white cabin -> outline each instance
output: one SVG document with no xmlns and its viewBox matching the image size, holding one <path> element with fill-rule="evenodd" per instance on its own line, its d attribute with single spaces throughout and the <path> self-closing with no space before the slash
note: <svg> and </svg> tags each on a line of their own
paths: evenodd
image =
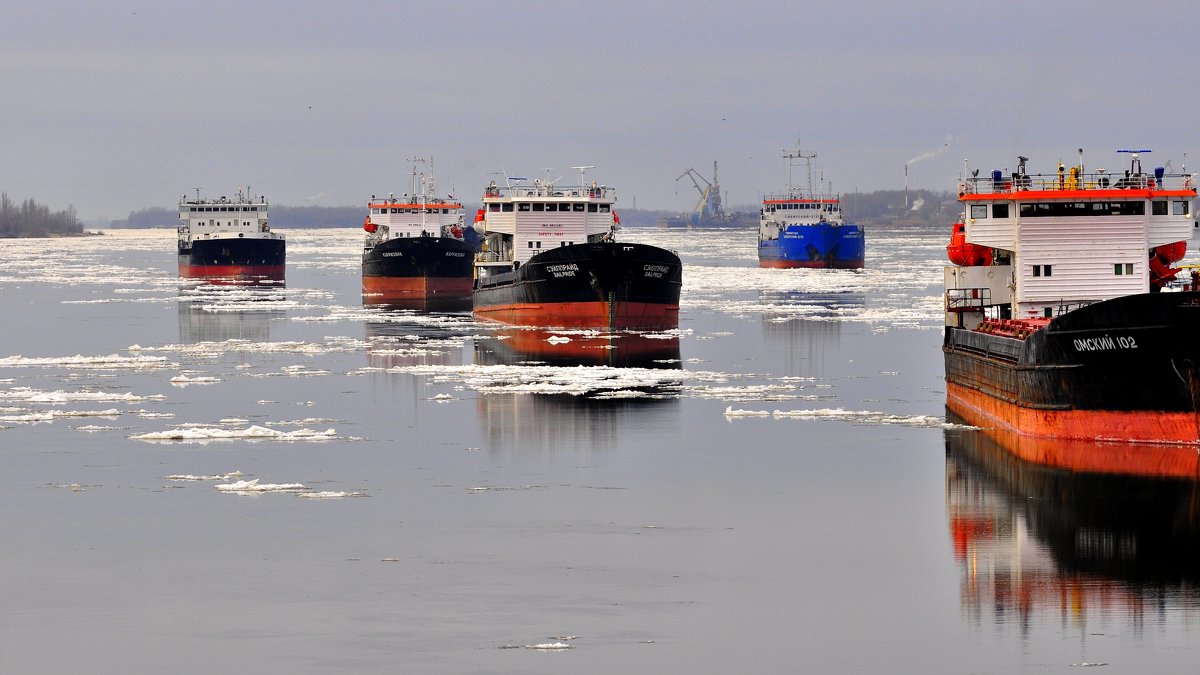
<svg viewBox="0 0 1200 675">
<path fill-rule="evenodd" d="M 988 248 L 985 265 L 946 267 L 947 324 L 971 327 L 984 318 L 1027 319 L 1052 317 L 1085 304 L 1162 288 L 1174 274 L 1170 264 L 1179 260 L 1166 251 L 1173 246 L 1185 246 L 1193 232 L 1195 185 L 1193 174 L 1167 174 L 1162 168 L 1143 174 L 1137 154 L 1125 175 L 1113 175 L 1101 169 L 1085 173 L 1082 164 L 1068 168 L 1060 164 L 1056 173 L 1027 176 L 1023 157 L 1018 171 L 1007 176 L 997 169 L 987 178 L 972 177 L 959 183 L 959 201 L 963 205 L 966 243 Z"/>
<path fill-rule="evenodd" d="M 195 199 L 189 199 L 186 195 L 180 198 L 178 216 L 184 224 L 177 229 L 180 248 L 189 248 L 192 241 L 209 239 L 238 238 L 283 239 L 283 234 L 271 232 L 268 222 L 268 204 L 265 197 L 254 198 L 239 189 L 234 198 L 222 197 L 210 199 L 199 197 L 198 191 Z"/>
<path fill-rule="evenodd" d="M 485 250 L 477 257 L 477 265 L 511 269 L 513 263 L 525 263 L 534 255 L 550 248 L 612 239 L 619 222 L 612 207 L 617 198 L 615 189 L 594 183 L 589 186 L 564 186 L 538 180 L 513 179 L 507 187 L 498 187 L 494 181 L 486 187 L 483 197 L 483 233 L 486 238 Z"/>
</svg>

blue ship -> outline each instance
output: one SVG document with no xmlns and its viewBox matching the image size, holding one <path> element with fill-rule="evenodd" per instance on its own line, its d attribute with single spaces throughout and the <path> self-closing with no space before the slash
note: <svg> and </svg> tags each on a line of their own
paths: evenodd
<svg viewBox="0 0 1200 675">
<path fill-rule="evenodd" d="M 784 155 L 789 161 L 789 176 L 787 193 L 766 195 L 761 204 L 758 253 L 761 268 L 823 268 L 860 269 L 864 267 L 865 247 L 864 232 L 860 226 L 846 222 L 842 213 L 838 195 L 814 193 L 811 186 L 811 165 L 809 165 L 809 186 L 806 191 L 791 184 L 791 161 L 796 158 L 811 160 L 816 154 L 805 155 L 798 150 Z"/>
</svg>

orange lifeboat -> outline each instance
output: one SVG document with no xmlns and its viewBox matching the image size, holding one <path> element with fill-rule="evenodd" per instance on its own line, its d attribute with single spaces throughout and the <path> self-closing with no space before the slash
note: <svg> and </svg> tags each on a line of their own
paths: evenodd
<svg viewBox="0 0 1200 675">
<path fill-rule="evenodd" d="M 484 209 L 479 209 L 475 215 L 474 219 L 474 223 L 478 223 L 483 222 L 485 213 Z"/>
<path fill-rule="evenodd" d="M 371 222 L 369 215 L 364 218 L 363 229 L 369 233 L 375 233 L 379 227 L 377 225 Z"/>
<path fill-rule="evenodd" d="M 953 226 L 950 242 L 946 247 L 948 258 L 956 266 L 988 266 L 992 264 L 992 248 L 967 242 L 965 236 L 965 223 L 956 221 Z"/>
</svg>

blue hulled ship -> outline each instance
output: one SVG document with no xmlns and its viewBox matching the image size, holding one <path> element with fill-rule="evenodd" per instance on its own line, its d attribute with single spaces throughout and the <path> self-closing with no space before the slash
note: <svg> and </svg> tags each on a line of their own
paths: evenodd
<svg viewBox="0 0 1200 675">
<path fill-rule="evenodd" d="M 798 149 L 784 155 L 789 165 L 788 187 L 786 193 L 764 195 L 760 216 L 759 241 L 759 259 L 761 267 L 786 268 L 830 268 L 859 269 L 864 266 L 865 240 L 861 226 L 846 222 L 843 216 L 839 196 L 832 194 L 817 194 L 811 186 L 811 161 L 816 155 L 803 153 Z M 792 163 L 797 158 L 805 160 L 810 170 L 807 190 L 792 185 L 791 174 Z"/>
</svg>

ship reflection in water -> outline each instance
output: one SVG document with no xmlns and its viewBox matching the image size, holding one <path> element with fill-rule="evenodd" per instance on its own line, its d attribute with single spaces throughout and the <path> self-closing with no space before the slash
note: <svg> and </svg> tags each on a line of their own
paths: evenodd
<svg viewBox="0 0 1200 675">
<path fill-rule="evenodd" d="M 404 299 L 390 298 L 385 301 L 381 295 L 372 296 L 364 293 L 362 300 L 364 306 L 385 310 L 410 310 L 431 313 L 469 313 L 472 308 L 472 299 L 470 295 L 460 296 L 428 296 L 415 294 L 410 298 Z"/>
<path fill-rule="evenodd" d="M 271 320 L 285 317 L 285 312 L 275 306 L 286 299 L 280 286 L 271 287 L 201 283 L 203 284 L 181 286 L 178 304 L 180 342 L 187 344 L 241 340 L 256 342 L 269 342 L 269 327 Z"/>
<path fill-rule="evenodd" d="M 465 324 L 469 324 L 469 316 L 461 316 L 392 311 L 396 307 L 392 305 L 380 312 L 376 320 L 364 322 L 367 344 L 366 351 L 370 367 L 386 369 L 419 366 L 453 366 L 461 364 L 463 359 L 462 350 L 467 341 Z"/>
<path fill-rule="evenodd" d="M 682 385 L 679 339 L 677 335 L 630 333 L 603 334 L 535 329 L 505 329 L 495 334 L 496 339 L 478 340 L 475 347 L 476 366 L 493 367 L 518 366 L 520 375 L 507 377 L 504 384 L 481 394 L 477 400 L 478 416 L 491 452 L 508 456 L 537 457 L 571 454 L 585 464 L 616 447 L 622 421 L 630 416 L 660 418 L 656 426 L 668 434 L 676 421 L 679 407 L 678 392 Z"/>
<path fill-rule="evenodd" d="M 961 572 L 963 608 L 976 626 L 992 617 L 996 630 L 1015 623 L 1025 635 L 1042 622 L 1056 630 L 1071 624 L 1083 640 L 1108 622 L 1127 623 L 1135 628 L 1164 622 L 1168 614 L 1200 608 L 1200 459 L 1194 446 L 1131 446 L 1127 444 L 1076 444 L 1061 451 L 1041 443 L 1039 463 L 1020 458 L 1010 450 L 1019 439 L 980 430 L 946 430 L 946 510 L 955 558 Z M 1027 444 L 1021 450 L 1031 457 L 1036 451 Z M 1128 461 L 1148 452 L 1148 461 Z M 962 423 L 948 412 L 947 421 Z"/>
<path fill-rule="evenodd" d="M 788 374 L 824 375 L 826 354 L 837 346 L 841 339 L 843 316 L 852 313 L 860 313 L 865 305 L 865 294 L 855 292 L 823 293 L 759 291 L 759 303 L 762 307 L 762 325 L 765 338 L 768 342 L 781 344 L 789 349 L 783 354 Z"/>
</svg>

